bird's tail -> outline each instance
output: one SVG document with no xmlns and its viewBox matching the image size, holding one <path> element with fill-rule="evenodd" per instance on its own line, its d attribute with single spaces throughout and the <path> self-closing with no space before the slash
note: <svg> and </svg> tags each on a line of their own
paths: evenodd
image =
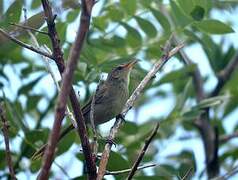
<svg viewBox="0 0 238 180">
<path fill-rule="evenodd" d="M 32 160 L 36 160 L 40 158 L 44 155 L 44 152 L 47 146 L 47 144 L 45 144 L 39 148 L 32 156 L 31 158 Z M 61 139 L 67 135 L 70 131 L 74 129 L 74 127 L 72 124 L 70 125 L 65 129 L 64 129 L 60 135 L 58 142 L 59 143 Z"/>
</svg>

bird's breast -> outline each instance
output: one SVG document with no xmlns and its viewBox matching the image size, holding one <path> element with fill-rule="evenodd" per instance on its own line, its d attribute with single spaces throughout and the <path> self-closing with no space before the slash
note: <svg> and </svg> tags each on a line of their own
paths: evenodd
<svg viewBox="0 0 238 180">
<path fill-rule="evenodd" d="M 101 124 L 108 121 L 112 119 L 117 115 L 120 114 L 128 98 L 128 91 L 127 87 L 121 87 L 117 86 L 117 87 L 115 90 L 113 86 L 108 92 L 107 97 L 108 98 L 104 98 L 104 101 L 96 106 L 95 109 L 95 120 L 96 124 Z"/>
</svg>

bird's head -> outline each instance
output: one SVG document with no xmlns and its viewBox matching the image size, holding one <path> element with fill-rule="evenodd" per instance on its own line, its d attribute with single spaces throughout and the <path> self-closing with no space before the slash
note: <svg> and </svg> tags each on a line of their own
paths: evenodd
<svg viewBox="0 0 238 180">
<path fill-rule="evenodd" d="M 112 70 L 108 75 L 107 80 L 112 81 L 110 80 L 115 81 L 125 81 L 127 84 L 129 79 L 130 73 L 133 67 L 138 61 L 138 60 L 134 59 L 136 60 L 131 61 L 128 63 L 119 65 Z"/>
</svg>

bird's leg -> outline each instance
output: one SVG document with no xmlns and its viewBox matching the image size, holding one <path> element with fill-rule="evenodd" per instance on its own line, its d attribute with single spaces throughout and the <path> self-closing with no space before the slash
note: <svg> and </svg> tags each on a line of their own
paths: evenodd
<svg viewBox="0 0 238 180">
<path fill-rule="evenodd" d="M 108 144 L 113 145 L 116 147 L 116 144 L 113 139 L 107 138 L 106 141 L 106 143 L 110 143 Z"/>
<path fill-rule="evenodd" d="M 125 116 L 123 114 L 118 114 L 116 117 L 116 119 L 122 119 L 124 123 L 125 121 L 126 123 Z M 106 141 L 106 143 L 108 143 L 115 146 L 116 148 L 116 144 L 113 139 L 107 138 Z"/>
</svg>

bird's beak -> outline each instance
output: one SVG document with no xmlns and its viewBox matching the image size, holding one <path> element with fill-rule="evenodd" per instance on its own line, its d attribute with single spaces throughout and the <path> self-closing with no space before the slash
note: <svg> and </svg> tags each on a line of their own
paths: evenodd
<svg viewBox="0 0 238 180">
<path fill-rule="evenodd" d="M 134 60 L 128 63 L 123 65 L 123 67 L 127 69 L 131 69 L 138 61 L 137 59 L 135 60 Z"/>
</svg>

